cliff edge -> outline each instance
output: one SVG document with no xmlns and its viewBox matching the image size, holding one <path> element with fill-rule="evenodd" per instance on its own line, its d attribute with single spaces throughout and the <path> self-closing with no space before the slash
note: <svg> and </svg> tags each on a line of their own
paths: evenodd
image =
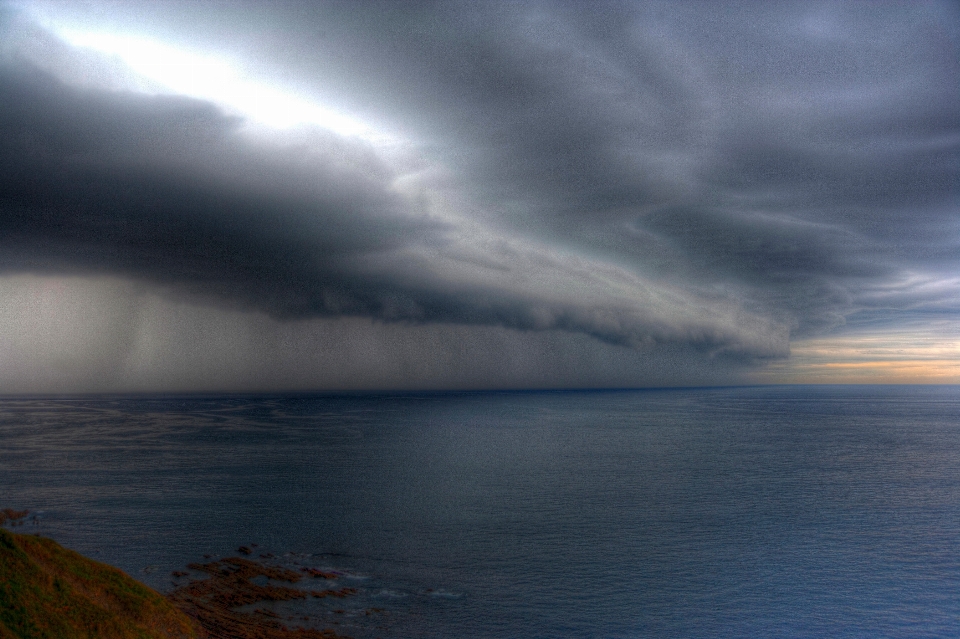
<svg viewBox="0 0 960 639">
<path fill-rule="evenodd" d="M 208 635 L 195 626 L 193 621 L 161 595 L 117 569 L 86 558 L 46 538 L 16 533 L 0 528 L 0 639 L 203 639 Z"/>
</svg>

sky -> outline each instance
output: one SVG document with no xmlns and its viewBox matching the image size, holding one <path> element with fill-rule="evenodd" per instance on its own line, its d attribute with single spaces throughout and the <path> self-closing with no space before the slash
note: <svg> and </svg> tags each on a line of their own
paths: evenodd
<svg viewBox="0 0 960 639">
<path fill-rule="evenodd" d="M 775 383 L 960 383 L 960 7 L 947 2 L 388 2 L 0 0 L 0 393 L 645 387 Z"/>
</svg>

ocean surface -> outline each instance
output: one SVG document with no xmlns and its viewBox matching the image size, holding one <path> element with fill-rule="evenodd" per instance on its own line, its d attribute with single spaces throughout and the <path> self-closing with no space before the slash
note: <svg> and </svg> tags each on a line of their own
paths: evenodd
<svg viewBox="0 0 960 639">
<path fill-rule="evenodd" d="M 120 569 L 164 592 L 174 587 L 171 572 L 207 556 L 231 556 L 243 544 L 281 564 L 337 571 L 339 587 L 358 588 L 355 597 L 269 604 L 277 614 L 308 616 L 308 624 L 363 638 L 960 637 L 960 387 L 796 387 L 596 392 L 477 393 L 331 396 L 91 396 L 75 398 L 0 398 L 0 507 L 29 508 L 39 515 L 16 530 L 38 533 Z"/>
</svg>

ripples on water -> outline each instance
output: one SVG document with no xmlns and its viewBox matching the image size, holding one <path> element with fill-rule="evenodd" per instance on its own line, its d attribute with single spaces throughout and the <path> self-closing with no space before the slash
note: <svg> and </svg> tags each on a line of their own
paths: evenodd
<svg viewBox="0 0 960 639">
<path fill-rule="evenodd" d="M 768 387 L 696 390 L 376 396 L 4 398 L 0 402 L 0 505 L 42 511 L 37 530 L 85 554 L 120 567 L 162 591 L 171 589 L 170 572 L 207 554 L 222 556 L 251 541 L 285 561 L 344 571 L 343 584 L 359 588 L 360 595 L 333 603 L 298 604 L 306 611 L 356 637 L 885 637 L 958 636 L 960 626 L 960 387 Z"/>
</svg>

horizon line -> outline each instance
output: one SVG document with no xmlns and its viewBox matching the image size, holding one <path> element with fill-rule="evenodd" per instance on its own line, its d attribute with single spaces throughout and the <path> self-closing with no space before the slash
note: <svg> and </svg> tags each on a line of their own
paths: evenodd
<svg viewBox="0 0 960 639">
<path fill-rule="evenodd" d="M 854 387 L 865 388 L 869 387 L 912 388 L 931 387 L 944 388 L 953 387 L 960 388 L 959 383 L 859 383 L 855 382 L 841 383 L 822 382 L 818 383 L 771 383 L 712 385 L 615 387 L 568 387 L 534 388 L 396 389 L 324 389 L 302 390 L 208 390 L 186 391 L 182 390 L 166 391 L 162 390 L 51 392 L 21 393 L 0 393 L 0 401 L 20 399 L 62 399 L 96 397 L 199 397 L 222 396 L 251 397 L 318 397 L 446 395 L 462 395 L 596 393 L 716 390 L 763 388 L 797 388 L 806 387 L 829 388 Z"/>
</svg>

